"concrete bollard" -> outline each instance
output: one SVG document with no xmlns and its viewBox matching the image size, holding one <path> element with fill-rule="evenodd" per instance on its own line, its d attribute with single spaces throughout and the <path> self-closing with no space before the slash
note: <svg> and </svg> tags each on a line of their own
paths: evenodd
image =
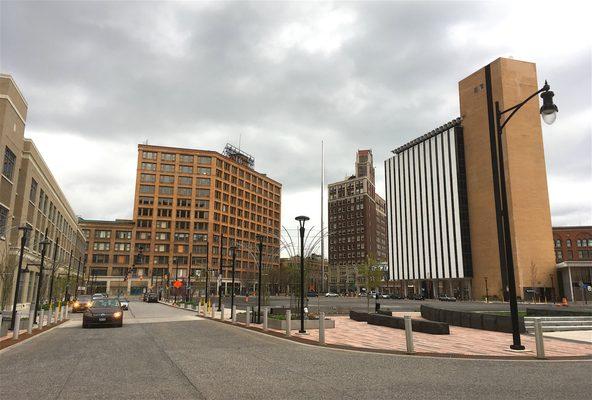
<svg viewBox="0 0 592 400">
<path fill-rule="evenodd" d="M 248 327 L 250 326 L 251 318 L 251 309 L 248 305 L 246 308 L 246 326 Z"/>
<path fill-rule="evenodd" d="M 223 303 L 221 306 L 221 311 L 220 320 L 223 321 L 225 320 L 225 307 Z"/>
<path fill-rule="evenodd" d="M 537 317 L 534 321 L 535 340 L 536 346 L 536 358 L 539 359 L 545 359 L 544 340 L 541 320 Z"/>
<path fill-rule="evenodd" d="M 65 308 L 65 314 L 64 319 L 67 320 L 68 318 L 68 305 L 66 305 Z"/>
<path fill-rule="evenodd" d="M 19 334 L 20 328 L 21 317 L 20 313 L 17 313 L 15 318 L 14 325 L 13 335 L 13 339 L 16 340 L 19 338 Z"/>
<path fill-rule="evenodd" d="M 35 316 L 34 310 L 30 310 L 28 324 L 27 330 L 28 334 L 31 334 L 33 329 L 34 314 Z"/>
<path fill-rule="evenodd" d="M 268 330 L 268 309 L 269 308 L 265 307 L 263 309 L 263 330 L 266 331 Z"/>
<path fill-rule="evenodd" d="M 325 344 L 325 314 L 324 312 L 320 312 L 319 317 L 319 343 L 321 344 Z"/>
<path fill-rule="evenodd" d="M 291 310 L 286 310 L 286 336 L 290 336 L 291 334 Z"/>
<path fill-rule="evenodd" d="M 232 323 L 236 324 L 236 306 L 232 306 Z"/>
<path fill-rule="evenodd" d="M 197 308 L 197 314 L 198 316 L 201 315 L 201 303 L 202 302 L 198 303 Z"/>
<path fill-rule="evenodd" d="M 42 329 L 43 328 L 44 310 L 42 310 L 38 312 L 38 320 L 37 318 L 38 324 L 38 329 Z"/>
<path fill-rule="evenodd" d="M 406 343 L 407 353 L 410 354 L 414 353 L 413 335 L 412 330 L 412 325 L 411 316 L 404 316 L 405 331 L 406 339 Z"/>
<path fill-rule="evenodd" d="M 215 308 L 212 304 L 211 309 L 211 318 L 214 318 L 215 314 Z"/>
</svg>

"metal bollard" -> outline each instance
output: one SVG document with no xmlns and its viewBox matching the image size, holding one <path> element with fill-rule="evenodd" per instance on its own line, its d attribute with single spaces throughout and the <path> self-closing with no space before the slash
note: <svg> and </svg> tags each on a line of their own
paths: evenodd
<svg viewBox="0 0 592 400">
<path fill-rule="evenodd" d="M 266 307 L 264 307 L 263 312 L 263 330 L 266 331 L 268 330 L 268 308 Z"/>
<path fill-rule="evenodd" d="M 20 313 L 17 313 L 15 318 L 14 325 L 13 335 L 13 339 L 16 340 L 19 338 L 20 325 L 21 317 Z"/>
<path fill-rule="evenodd" d="M 215 314 L 215 308 L 212 304 L 211 309 L 211 318 L 214 318 Z"/>
<path fill-rule="evenodd" d="M 201 303 L 202 302 L 198 303 L 197 308 L 197 312 L 198 316 L 201 315 Z"/>
<path fill-rule="evenodd" d="M 236 306 L 232 306 L 232 323 L 236 324 Z"/>
<path fill-rule="evenodd" d="M 319 319 L 319 343 L 321 344 L 325 344 L 325 314 L 324 312 L 320 312 Z"/>
<path fill-rule="evenodd" d="M 411 316 L 404 316 L 405 332 L 406 337 L 406 341 L 407 353 L 410 354 L 414 353 L 413 335 L 412 330 L 412 325 Z"/>
<path fill-rule="evenodd" d="M 31 334 L 33 329 L 34 314 L 35 316 L 34 310 L 30 310 L 28 323 L 28 327 L 27 330 L 28 334 Z"/>
<path fill-rule="evenodd" d="M 290 336 L 291 334 L 291 310 L 286 310 L 286 336 Z"/>
<path fill-rule="evenodd" d="M 539 359 L 545 359 L 544 340 L 543 336 L 542 323 L 540 319 L 538 318 L 537 317 L 534 321 L 535 338 L 536 348 L 536 358 Z"/>
<path fill-rule="evenodd" d="M 68 318 L 68 305 L 66 305 L 65 308 L 65 315 L 64 319 L 67 320 Z"/>
<path fill-rule="evenodd" d="M 248 305 L 246 308 L 246 326 L 248 327 L 250 326 L 251 318 L 251 309 Z"/>
<path fill-rule="evenodd" d="M 221 306 L 221 311 L 220 320 L 223 321 L 225 320 L 225 307 L 223 303 Z"/>
</svg>

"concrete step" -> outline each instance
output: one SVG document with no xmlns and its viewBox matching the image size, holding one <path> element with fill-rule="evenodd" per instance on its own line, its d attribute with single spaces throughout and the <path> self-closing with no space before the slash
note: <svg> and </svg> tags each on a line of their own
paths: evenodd
<svg viewBox="0 0 592 400">
<path fill-rule="evenodd" d="M 592 316 L 559 316 L 537 317 L 532 317 L 526 316 L 525 318 L 524 316 L 524 321 L 533 321 L 537 319 L 541 320 L 542 321 L 577 321 L 581 320 L 592 321 Z"/>
<path fill-rule="evenodd" d="M 542 326 L 566 325 L 587 325 L 592 324 L 592 319 L 588 320 L 568 321 L 541 321 Z M 534 325 L 535 321 L 525 321 L 525 325 Z"/>
<path fill-rule="evenodd" d="M 546 326 L 542 326 L 542 332 L 565 331 L 575 331 L 588 330 L 592 331 L 592 327 L 592 323 L 588 325 L 584 325 L 576 326 L 570 325 Z M 534 326 L 525 326 L 527 332 L 530 333 L 534 332 Z"/>
</svg>

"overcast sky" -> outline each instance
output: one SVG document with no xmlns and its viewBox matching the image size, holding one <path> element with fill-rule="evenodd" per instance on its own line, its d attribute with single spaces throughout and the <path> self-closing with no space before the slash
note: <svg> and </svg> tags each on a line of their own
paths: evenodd
<svg viewBox="0 0 592 400">
<path fill-rule="evenodd" d="M 551 84 L 560 113 L 554 126 L 543 126 L 553 224 L 592 224 L 592 107 L 590 7 L 576 3 L 400 2 L 344 3 L 175 3 L 141 2 L 78 3 L 70 2 L 0 2 L 0 71 L 12 74 L 29 103 L 26 135 L 34 140 L 78 215 L 96 219 L 131 218 L 138 142 L 221 151 L 227 142 L 239 145 L 256 158 L 256 169 L 283 183 L 282 222 L 292 229 L 295 215 L 306 214 L 312 217 L 311 225 L 320 226 L 320 142 L 325 140 L 326 182 L 337 181 L 352 173 L 356 149 L 370 148 L 374 151 L 378 192 L 384 195 L 384 162 L 392 149 L 459 116 L 458 81 L 500 56 L 536 62 L 541 86 L 545 78 Z"/>
</svg>

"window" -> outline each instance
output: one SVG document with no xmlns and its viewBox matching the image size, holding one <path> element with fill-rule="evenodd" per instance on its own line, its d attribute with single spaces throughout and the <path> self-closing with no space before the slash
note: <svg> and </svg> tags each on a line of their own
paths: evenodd
<svg viewBox="0 0 592 400">
<path fill-rule="evenodd" d="M 211 163 L 211 157 L 204 156 L 200 156 L 198 159 L 198 163 L 201 164 L 205 164 L 210 165 Z"/>
<path fill-rule="evenodd" d="M 107 254 L 93 254 L 92 261 L 93 263 L 100 264 L 105 264 L 109 263 L 109 255 Z"/>
<path fill-rule="evenodd" d="M 556 248 L 560 248 L 561 246 L 561 240 L 557 239 L 556 241 L 555 239 L 555 246 Z M 578 247 L 579 245 L 579 240 L 578 242 Z"/>
<path fill-rule="evenodd" d="M 154 186 L 146 185 L 140 185 L 140 193 L 149 194 L 153 194 L 154 192 Z"/>
<path fill-rule="evenodd" d="M 93 246 L 93 250 L 98 251 L 108 251 L 110 248 L 110 244 L 107 242 L 94 242 Z"/>
<path fill-rule="evenodd" d="M 196 241 L 207 241 L 207 235 L 205 234 L 197 234 L 197 233 L 193 235 L 193 240 Z"/>
<path fill-rule="evenodd" d="M 174 172 L 174 165 L 168 164 L 161 164 L 161 171 L 166 172 Z"/>
<path fill-rule="evenodd" d="M 180 207 L 190 207 L 191 205 L 191 200 L 187 199 L 177 199 L 177 206 Z"/>
<path fill-rule="evenodd" d="M 196 208 L 209 208 L 209 201 L 207 200 L 196 200 Z"/>
<path fill-rule="evenodd" d="M 170 227 L 170 222 L 168 221 L 157 221 L 156 224 L 156 228 L 165 229 L 169 229 Z"/>
<path fill-rule="evenodd" d="M 166 175 L 161 175 L 160 178 L 160 182 L 163 183 L 173 183 L 174 181 L 174 176 Z"/>
<path fill-rule="evenodd" d="M 195 218 L 198 219 L 208 219 L 209 215 L 208 211 L 195 211 Z"/>
<path fill-rule="evenodd" d="M 158 201 L 158 205 L 161 206 L 172 206 L 173 202 L 172 198 L 159 198 Z"/>
<path fill-rule="evenodd" d="M 199 169 L 198 167 L 198 174 L 201 175 L 211 175 L 211 169 L 209 168 L 200 167 Z"/>
<path fill-rule="evenodd" d="M 161 156 L 161 160 L 166 161 L 175 161 L 176 157 L 175 154 L 166 153 L 162 153 Z"/>
<path fill-rule="evenodd" d="M 166 232 L 156 232 L 155 235 L 155 240 L 157 240 L 168 241 L 170 237 L 170 233 Z"/>
<path fill-rule="evenodd" d="M 114 248 L 115 251 L 130 251 L 131 247 L 130 243 L 115 243 Z"/>
<path fill-rule="evenodd" d="M 191 166 L 180 165 L 179 170 L 180 172 L 185 173 L 193 173 L 193 167 Z"/>
<path fill-rule="evenodd" d="M 566 247 L 571 247 L 571 241 L 572 240 L 568 239 L 566 241 Z"/>
<path fill-rule="evenodd" d="M 116 238 L 119 239 L 131 239 L 132 235 L 132 232 L 130 231 L 117 231 L 116 234 Z"/>
<path fill-rule="evenodd" d="M 3 170 L 3 174 L 7 179 L 12 180 L 14 172 L 14 170 L 16 162 L 16 157 L 14 153 L 7 147 L 6 146 L 5 151 Z"/>
<path fill-rule="evenodd" d="M 156 176 L 151 174 L 146 174 L 142 173 L 140 177 L 141 182 L 154 183 L 156 180 Z"/>
<path fill-rule="evenodd" d="M 95 233 L 95 238 L 101 238 L 99 239 L 110 238 L 111 236 L 111 231 L 109 230 L 96 230 Z"/>
<path fill-rule="evenodd" d="M 193 156 L 191 155 L 180 155 L 180 162 L 187 163 L 193 163 Z"/>
<path fill-rule="evenodd" d="M 188 242 L 189 238 L 189 234 L 187 233 L 175 233 L 174 236 L 174 240 L 180 242 Z"/>
<path fill-rule="evenodd" d="M 156 171 L 156 164 L 154 163 L 149 163 L 143 162 L 141 165 L 141 169 L 144 170 L 152 171 Z"/>
<path fill-rule="evenodd" d="M 6 227 L 8 220 L 8 209 L 0 205 L 0 237 L 4 236 L 6 232 Z"/>
<path fill-rule="evenodd" d="M 192 192 L 192 189 L 190 188 L 178 188 L 178 195 L 183 196 L 191 196 Z"/>
<path fill-rule="evenodd" d="M 176 229 L 189 230 L 190 225 L 189 221 L 176 221 L 175 223 L 175 227 Z"/>
<path fill-rule="evenodd" d="M 210 179 L 208 178 L 198 178 L 197 181 L 197 185 L 202 186 L 209 186 L 210 184 Z"/>
<path fill-rule="evenodd" d="M 29 198 L 32 203 L 35 203 L 36 199 L 37 185 L 38 185 L 34 178 L 31 181 L 30 194 L 30 198 Z"/>
<path fill-rule="evenodd" d="M 162 187 L 159 187 L 159 194 L 172 195 L 173 193 L 173 187 L 164 186 L 160 186 Z"/>
<path fill-rule="evenodd" d="M 191 186 L 193 182 L 192 178 L 190 177 L 182 176 L 180 177 L 179 178 L 179 184 L 183 185 L 187 185 Z"/>
<path fill-rule="evenodd" d="M 151 238 L 151 232 L 136 231 L 136 239 L 143 240 L 150 240 Z"/>
<path fill-rule="evenodd" d="M 143 154 L 143 158 L 145 159 L 156 160 L 156 154 L 157 153 L 153 152 L 144 151 Z"/>
<path fill-rule="evenodd" d="M 158 244 L 154 245 L 154 252 L 169 252 L 169 245 L 167 244 Z"/>
<path fill-rule="evenodd" d="M 208 189 L 198 189 L 196 195 L 198 197 L 209 197 L 210 195 L 210 190 Z"/>
<path fill-rule="evenodd" d="M 154 199 L 151 197 L 139 197 L 139 204 L 144 205 L 151 205 L 154 203 Z"/>
</svg>

